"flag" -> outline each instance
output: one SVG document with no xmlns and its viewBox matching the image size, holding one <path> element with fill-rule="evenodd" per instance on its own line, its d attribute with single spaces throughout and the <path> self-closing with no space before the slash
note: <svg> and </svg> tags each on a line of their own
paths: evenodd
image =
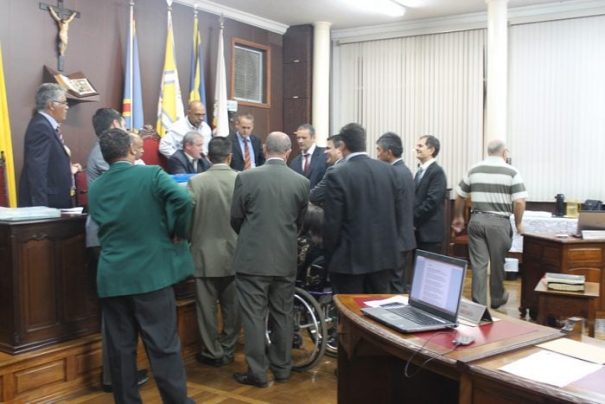
<svg viewBox="0 0 605 404">
<path fill-rule="evenodd" d="M 135 22 L 133 15 L 133 4 L 130 5 L 130 19 L 126 61 L 126 70 L 124 84 L 124 93 L 122 105 L 122 114 L 127 129 L 141 129 L 144 124 L 140 71 L 138 45 L 136 34 Z"/>
<path fill-rule="evenodd" d="M 172 24 L 171 9 L 172 0 L 167 0 L 168 6 L 168 26 L 164 67 L 161 85 L 160 95 L 158 105 L 158 117 L 156 127 L 157 132 L 160 136 L 164 135 L 173 123 L 184 116 L 183 106 L 174 51 L 174 40 Z"/>
<path fill-rule="evenodd" d="M 9 114 L 4 76 L 3 66 L 2 49 L 0 44 L 0 150 L 3 154 L 5 159 L 5 176 L 8 193 L 8 197 L 9 207 L 17 207 L 15 177 L 12 143 Z"/>
<path fill-rule="evenodd" d="M 199 22 L 197 12 L 195 9 L 194 14 L 193 43 L 191 58 L 191 68 L 189 88 L 189 102 L 196 101 L 201 101 L 206 107 L 205 81 L 204 70 L 204 63 L 203 52 L 199 30 Z M 208 119 L 205 117 L 206 123 Z"/>
<path fill-rule="evenodd" d="M 221 18 L 219 38 L 217 60 L 216 84 L 214 109 L 213 124 L 216 130 L 215 136 L 229 136 L 229 125 L 227 105 L 227 87 L 224 55 L 223 32 L 223 22 Z"/>
</svg>

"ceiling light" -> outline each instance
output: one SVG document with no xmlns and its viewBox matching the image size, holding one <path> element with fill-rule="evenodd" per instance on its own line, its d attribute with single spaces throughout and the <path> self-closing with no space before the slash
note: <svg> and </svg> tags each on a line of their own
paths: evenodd
<svg viewBox="0 0 605 404">
<path fill-rule="evenodd" d="M 348 0 L 348 2 L 356 7 L 365 11 L 374 13 L 378 13 L 393 17 L 400 17 L 404 15 L 406 10 L 405 7 L 395 0 L 374 0 L 370 1 L 366 0 Z"/>
</svg>

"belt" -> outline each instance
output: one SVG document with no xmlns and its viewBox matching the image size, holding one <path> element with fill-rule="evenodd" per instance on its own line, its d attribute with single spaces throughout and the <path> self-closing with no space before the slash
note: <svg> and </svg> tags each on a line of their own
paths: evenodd
<svg viewBox="0 0 605 404">
<path fill-rule="evenodd" d="M 492 216 L 505 219 L 509 219 L 510 217 L 509 215 L 493 213 L 494 212 L 476 211 L 472 211 L 471 214 L 478 214 Z"/>
</svg>

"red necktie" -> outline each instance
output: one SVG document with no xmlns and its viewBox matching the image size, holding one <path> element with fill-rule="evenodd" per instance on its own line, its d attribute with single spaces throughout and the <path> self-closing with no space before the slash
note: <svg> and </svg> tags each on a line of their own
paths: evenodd
<svg viewBox="0 0 605 404">
<path fill-rule="evenodd" d="M 302 156 L 304 156 L 303 171 L 305 175 L 308 175 L 309 171 L 309 153 L 306 153 Z"/>
<path fill-rule="evenodd" d="M 244 144 L 244 170 L 247 170 L 251 168 L 251 161 L 249 149 L 248 145 L 249 139 L 247 138 L 243 138 Z"/>
</svg>

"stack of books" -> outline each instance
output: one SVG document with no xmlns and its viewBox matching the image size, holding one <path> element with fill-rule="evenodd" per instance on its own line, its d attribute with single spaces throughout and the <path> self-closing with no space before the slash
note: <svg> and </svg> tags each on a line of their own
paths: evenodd
<svg viewBox="0 0 605 404">
<path fill-rule="evenodd" d="M 545 281 L 547 285 L 548 289 L 563 291 L 576 291 L 580 292 L 585 290 L 585 275 L 579 275 L 560 273 L 545 273 Z"/>
</svg>

